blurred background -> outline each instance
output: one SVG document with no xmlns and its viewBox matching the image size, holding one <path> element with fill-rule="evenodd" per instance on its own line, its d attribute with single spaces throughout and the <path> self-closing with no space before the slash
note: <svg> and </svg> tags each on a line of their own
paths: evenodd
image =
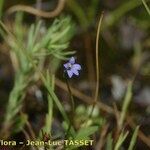
<svg viewBox="0 0 150 150">
<path fill-rule="evenodd" d="M 124 125 L 132 132 L 136 125 L 140 125 L 141 136 L 137 138 L 136 149 L 139 150 L 146 150 L 150 148 L 149 142 L 150 134 L 150 50 L 150 16 L 146 10 L 141 0 L 87 0 L 65 0 L 60 11 L 56 16 L 50 18 L 43 14 L 39 15 L 36 13 L 32 15 L 32 11 L 27 12 L 22 8 L 18 8 L 19 12 L 23 12 L 23 25 L 27 28 L 33 23 L 34 23 L 41 19 L 43 27 L 41 32 L 45 30 L 43 26 L 47 27 L 51 25 L 55 18 L 59 18 L 61 16 L 70 16 L 75 28 L 74 33 L 70 41 L 69 47 L 66 49 L 77 52 L 74 55 L 78 63 L 83 67 L 79 77 L 70 80 L 70 84 L 73 88 L 73 94 L 75 98 L 76 108 L 83 110 L 90 104 L 95 93 L 96 77 L 96 65 L 95 58 L 96 38 L 98 22 L 102 12 L 104 12 L 99 43 L 99 55 L 100 75 L 99 102 L 105 104 L 101 106 L 100 111 L 102 126 L 102 130 L 113 131 L 116 127 L 116 120 L 114 115 L 109 108 L 114 109 L 115 105 L 119 111 L 121 110 L 129 79 L 133 81 L 132 97 L 127 114 L 132 117 L 132 122 L 125 122 Z M 39 80 L 33 85 L 29 85 L 23 104 L 22 110 L 28 115 L 28 119 L 36 135 L 42 126 L 44 121 L 45 115 L 47 111 L 46 90 Z M 3 122 L 3 118 L 5 114 L 10 92 L 14 85 L 14 81 L 15 71 L 13 63 L 11 59 L 10 49 L 1 36 L 0 41 L 0 108 L 1 122 Z M 12 32 L 15 27 L 14 22 L 17 10 L 14 11 L 12 7 L 19 4 L 32 7 L 47 12 L 55 10 L 59 4 L 61 0 L 34 0 L 30 1 L 24 0 L 18 1 L 20 0 L 1 0 L 1 6 L 0 10 L 1 15 L 1 19 Z M 57 65 L 52 72 L 55 72 L 57 78 L 55 91 L 66 111 L 69 111 L 70 107 L 68 103 L 69 96 L 65 89 L 65 85 L 63 77 L 63 64 L 65 60 L 62 61 L 52 62 L 52 66 Z M 54 120 L 52 126 L 54 132 L 63 132 L 63 130 L 60 126 L 62 118 L 56 108 L 54 108 Z M 20 138 L 24 139 L 24 135 L 22 131 L 19 131 L 8 138 L 16 139 Z M 127 149 L 132 134 L 129 134 L 129 138 L 125 141 L 123 149 Z M 97 149 L 99 140 L 97 138 L 96 146 L 88 149 Z M 46 61 L 44 68 L 50 67 Z M 100 148 L 104 148 L 105 142 L 101 141 L 103 146 Z M 150 1 L 147 1 L 147 5 L 150 5 Z M 107 123 L 108 129 L 104 128 Z M 77 122 L 75 126 L 79 126 Z M 106 137 L 106 133 L 104 133 L 104 137 Z"/>
</svg>

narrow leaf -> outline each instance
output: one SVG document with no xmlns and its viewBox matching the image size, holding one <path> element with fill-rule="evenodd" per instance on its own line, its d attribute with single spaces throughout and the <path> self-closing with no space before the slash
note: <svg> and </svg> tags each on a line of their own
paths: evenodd
<svg viewBox="0 0 150 150">
<path fill-rule="evenodd" d="M 139 126 L 137 126 L 134 132 L 129 146 L 128 150 L 133 150 L 135 145 L 138 133 L 139 129 Z"/>
</svg>

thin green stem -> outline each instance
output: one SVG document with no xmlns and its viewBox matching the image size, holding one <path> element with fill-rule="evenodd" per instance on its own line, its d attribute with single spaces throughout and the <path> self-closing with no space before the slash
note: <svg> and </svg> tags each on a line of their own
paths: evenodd
<svg viewBox="0 0 150 150">
<path fill-rule="evenodd" d="M 121 148 L 121 146 L 127 137 L 129 132 L 128 131 L 125 133 L 122 131 L 118 139 L 116 144 L 115 145 L 114 150 L 120 150 Z"/>
<path fill-rule="evenodd" d="M 120 131 L 123 125 L 123 123 L 125 119 L 128 108 L 132 97 L 132 82 L 129 82 L 127 89 L 127 90 L 124 100 L 122 109 L 119 121 L 119 129 Z"/>
<path fill-rule="evenodd" d="M 67 78 L 66 76 L 65 78 L 66 82 L 69 94 L 70 98 L 71 102 L 70 100 L 71 104 L 70 102 L 71 108 L 71 116 L 73 117 L 70 117 L 70 121 L 71 120 L 69 124 L 68 129 L 66 133 L 66 138 L 68 136 L 71 129 L 71 126 L 73 126 L 74 122 L 75 106 L 74 100 L 71 90 L 68 79 Z"/>
<path fill-rule="evenodd" d="M 128 150 L 133 150 L 135 146 L 138 134 L 139 128 L 141 126 L 137 126 L 135 129 L 131 139 L 130 144 Z"/>
<path fill-rule="evenodd" d="M 149 15 L 150 15 L 150 10 L 148 6 L 145 1 L 146 0 L 142 0 L 144 6 Z"/>
<path fill-rule="evenodd" d="M 99 78 L 100 74 L 99 71 L 100 73 L 99 66 L 99 39 L 100 31 L 102 23 L 103 15 L 103 11 L 102 13 L 99 20 L 97 32 L 96 41 L 96 54 L 95 52 L 96 56 L 96 88 L 95 92 L 94 101 L 91 111 L 90 115 L 89 116 L 89 120 L 91 118 L 96 104 L 98 99 L 99 88 L 100 76 Z"/>
<path fill-rule="evenodd" d="M 71 104 L 72 115 L 74 115 L 75 109 L 75 105 L 73 96 L 71 90 L 68 79 L 66 77 L 66 82 L 68 90 L 70 96 Z"/>
</svg>

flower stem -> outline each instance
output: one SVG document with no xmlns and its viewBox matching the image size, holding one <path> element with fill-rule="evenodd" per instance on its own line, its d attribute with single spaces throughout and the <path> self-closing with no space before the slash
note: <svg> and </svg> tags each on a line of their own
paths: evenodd
<svg viewBox="0 0 150 150">
<path fill-rule="evenodd" d="M 71 103 L 72 115 L 74 115 L 75 107 L 74 99 L 72 94 L 71 90 L 68 79 L 66 77 L 66 81 L 69 94 L 70 95 Z"/>
<path fill-rule="evenodd" d="M 100 79 L 99 78 L 100 74 L 99 71 L 100 73 L 99 66 L 99 39 L 100 31 L 102 23 L 103 15 L 104 17 L 104 12 L 102 12 L 102 13 L 99 20 L 98 25 L 97 31 L 96 42 L 96 54 L 95 52 L 96 56 L 96 86 L 94 100 L 91 111 L 89 115 L 88 120 L 91 119 L 94 109 L 98 99 L 99 93 L 98 94 L 99 90 L 99 83 Z M 87 126 L 87 122 L 85 125 Z"/>
<path fill-rule="evenodd" d="M 74 122 L 74 118 L 73 115 L 74 117 L 75 111 L 75 105 L 73 96 L 71 90 L 68 79 L 67 78 L 66 76 L 65 78 L 66 82 L 69 94 L 70 98 L 71 102 L 70 100 L 71 110 L 71 115 L 72 117 L 70 117 L 70 121 L 67 132 L 66 133 L 66 137 L 67 137 L 71 129 L 71 125 L 72 127 Z"/>
</svg>

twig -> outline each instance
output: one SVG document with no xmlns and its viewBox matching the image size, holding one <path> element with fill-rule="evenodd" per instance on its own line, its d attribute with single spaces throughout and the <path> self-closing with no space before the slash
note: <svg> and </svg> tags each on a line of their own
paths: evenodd
<svg viewBox="0 0 150 150">
<path fill-rule="evenodd" d="M 31 140 L 30 136 L 26 131 L 24 128 L 23 130 L 22 130 L 27 140 Z M 32 150 L 38 150 L 37 146 L 36 148 L 34 148 L 36 147 L 31 147 Z M 25 145 L 21 148 L 22 150 L 25 146 Z"/>
<path fill-rule="evenodd" d="M 47 18 L 52 18 L 58 16 L 63 9 L 65 5 L 65 0 L 59 0 L 57 7 L 52 11 L 48 12 L 43 11 L 29 6 L 23 5 L 17 5 L 10 7 L 7 11 L 8 14 L 11 14 L 17 11 L 23 11 L 37 16 Z"/>
<path fill-rule="evenodd" d="M 31 125 L 27 120 L 27 123 L 26 124 L 33 139 L 36 139 L 36 137 Z"/>
<path fill-rule="evenodd" d="M 101 150 L 102 149 L 104 144 L 105 144 L 104 141 L 106 135 L 109 127 L 109 124 L 107 124 L 104 126 L 103 127 L 101 131 L 101 135 L 99 139 L 98 144 L 97 144 L 95 149 L 97 150 Z"/>
<path fill-rule="evenodd" d="M 119 116 L 118 109 L 116 103 L 113 103 L 114 112 L 116 119 L 117 125 L 117 129 L 119 129 L 119 120 L 120 114 Z"/>
</svg>

